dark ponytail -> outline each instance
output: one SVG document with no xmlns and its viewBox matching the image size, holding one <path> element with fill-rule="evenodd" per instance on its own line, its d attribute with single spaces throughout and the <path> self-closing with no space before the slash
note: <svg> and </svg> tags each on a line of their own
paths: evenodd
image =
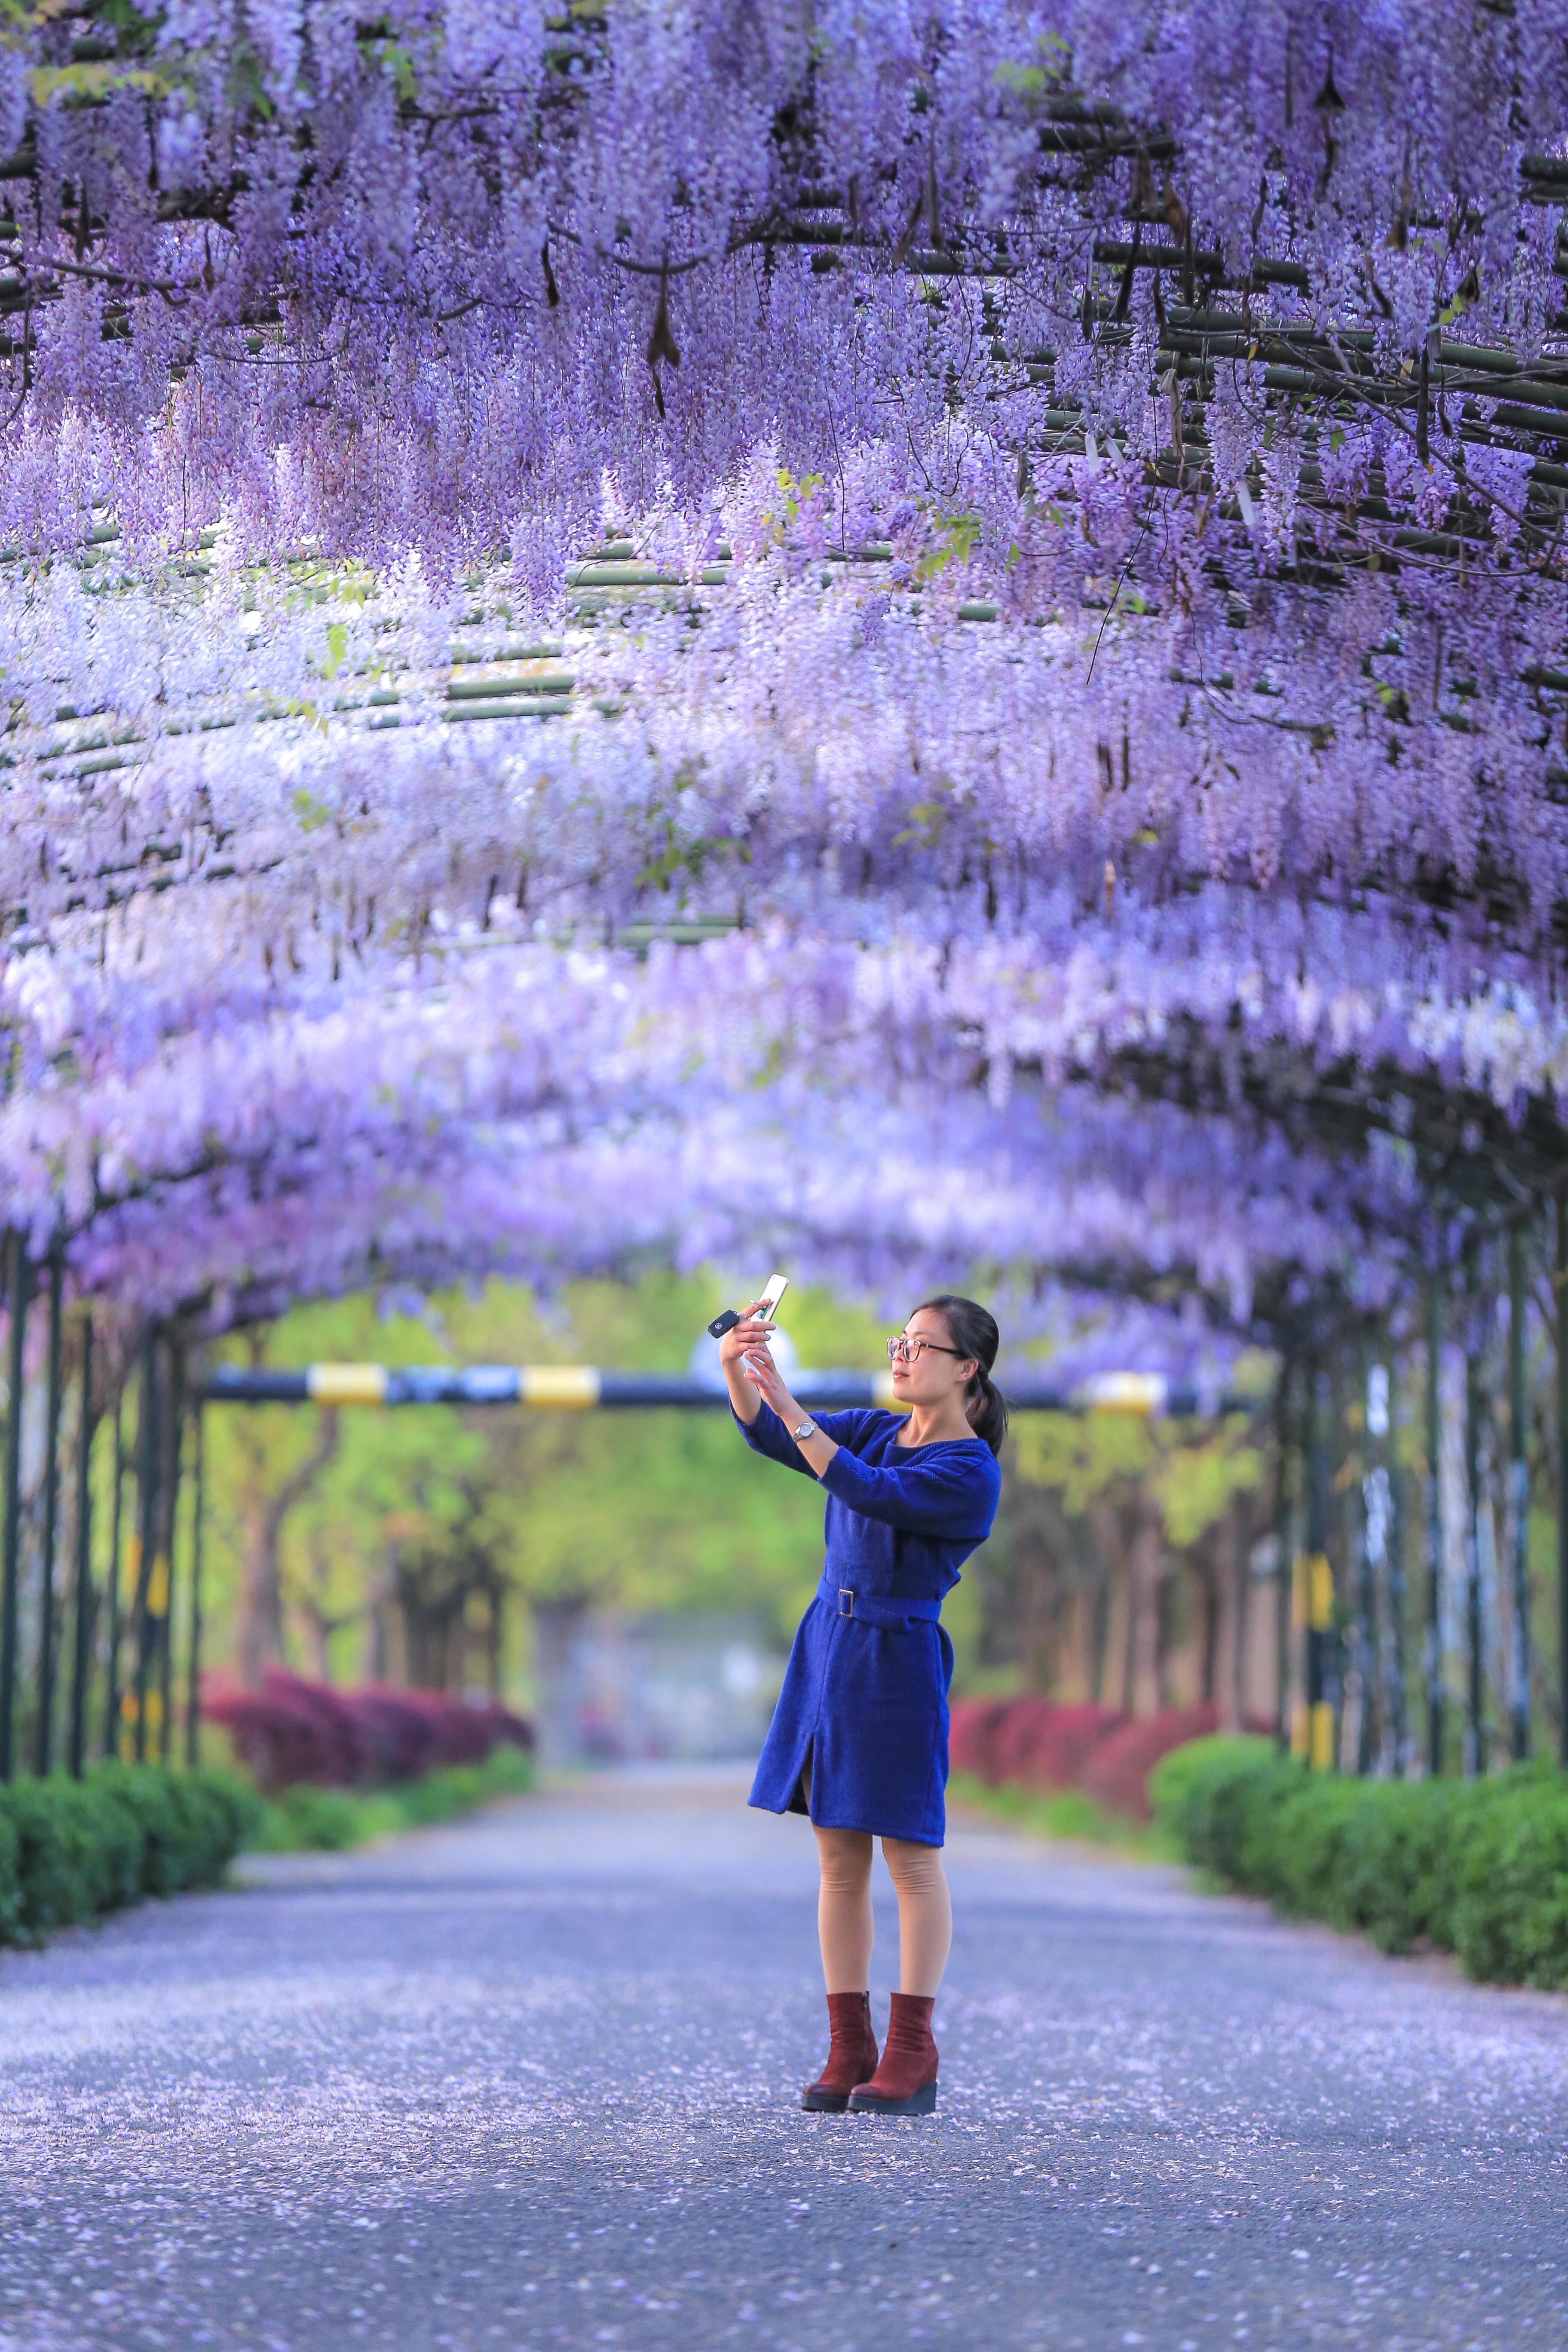
<svg viewBox="0 0 1568 2352">
<path fill-rule="evenodd" d="M 945 1294 L 924 1301 L 913 1312 L 934 1311 L 943 1317 L 952 1346 L 964 1357 L 973 1357 L 978 1368 L 965 1389 L 964 1406 L 970 1426 L 996 1455 L 1009 1423 L 1005 1401 L 990 1378 L 999 1347 L 999 1328 L 988 1310 L 967 1297 Z"/>
</svg>

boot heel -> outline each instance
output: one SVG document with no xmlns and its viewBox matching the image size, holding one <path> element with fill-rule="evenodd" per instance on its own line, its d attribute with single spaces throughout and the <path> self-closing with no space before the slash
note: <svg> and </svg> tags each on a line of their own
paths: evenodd
<svg viewBox="0 0 1568 2352">
<path fill-rule="evenodd" d="M 932 2080 L 906 2098 L 884 2098 L 862 2089 L 851 2094 L 847 2104 L 850 2112 L 890 2116 L 913 2116 L 934 2113 L 937 2102 L 937 2083 Z"/>
<path fill-rule="evenodd" d="M 830 2052 L 821 2076 L 803 2089 L 800 2105 L 807 2112 L 843 2114 L 853 2088 L 871 2078 L 879 2063 L 879 2052 L 870 2023 L 868 1993 L 828 1993 L 827 1998 L 830 2029 Z"/>
</svg>

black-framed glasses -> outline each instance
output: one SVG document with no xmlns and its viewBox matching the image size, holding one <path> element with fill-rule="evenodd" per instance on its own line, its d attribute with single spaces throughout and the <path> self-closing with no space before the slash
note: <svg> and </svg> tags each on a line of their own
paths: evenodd
<svg viewBox="0 0 1568 2352">
<path fill-rule="evenodd" d="M 886 1347 L 889 1360 L 908 1363 L 915 1360 L 922 1349 L 947 1353 L 961 1360 L 964 1360 L 964 1351 L 933 1342 L 922 1335 L 909 1336 L 900 1334 L 887 1339 Z"/>
</svg>

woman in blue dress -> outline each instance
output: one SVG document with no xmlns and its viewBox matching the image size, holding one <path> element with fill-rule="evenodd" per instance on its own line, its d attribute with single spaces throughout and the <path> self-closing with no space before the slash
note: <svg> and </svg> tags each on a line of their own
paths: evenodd
<svg viewBox="0 0 1568 2352">
<path fill-rule="evenodd" d="M 797 1633 L 749 1801 L 762 1809 L 808 1813 L 817 1839 L 821 1876 L 818 1923 L 830 2023 L 830 2053 L 821 2076 L 802 2094 L 807 2109 L 915 2115 L 935 2108 L 938 2054 L 930 2021 L 952 1939 L 951 1906 L 942 1862 L 952 1647 L 939 1622 L 941 1601 L 992 1527 L 1001 1486 L 996 1457 L 1006 1425 L 1005 1404 L 990 1379 L 1000 1337 L 994 1318 L 973 1300 L 943 1295 L 916 1308 L 902 1333 L 888 1342 L 895 1399 L 908 1412 L 853 1410 L 813 1417 L 793 1399 L 766 1345 L 770 1327 L 750 1312 L 721 1342 L 730 1402 L 748 1444 L 777 1463 L 816 1479 L 826 1491 L 824 1576 Z M 899 1902 L 900 1982 L 880 2059 L 871 2024 L 868 1984 L 873 1930 L 870 1878 L 873 1838 L 879 1837 Z"/>
</svg>

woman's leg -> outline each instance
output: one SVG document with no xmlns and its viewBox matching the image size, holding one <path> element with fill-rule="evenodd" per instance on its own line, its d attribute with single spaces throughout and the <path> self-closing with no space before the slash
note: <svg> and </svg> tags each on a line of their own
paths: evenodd
<svg viewBox="0 0 1568 2352">
<path fill-rule="evenodd" d="M 870 1885 L 872 1840 L 868 1832 L 817 1827 L 816 1831 L 820 1865 L 819 1938 L 827 1994 L 864 1992 L 868 1986 L 873 1932 Z"/>
<path fill-rule="evenodd" d="M 900 1926 L 900 1982 L 902 1994 L 932 1998 L 938 1992 L 952 1942 L 952 1910 L 941 1849 L 927 1844 L 883 1837 L 883 1852 L 897 1894 Z"/>
</svg>

